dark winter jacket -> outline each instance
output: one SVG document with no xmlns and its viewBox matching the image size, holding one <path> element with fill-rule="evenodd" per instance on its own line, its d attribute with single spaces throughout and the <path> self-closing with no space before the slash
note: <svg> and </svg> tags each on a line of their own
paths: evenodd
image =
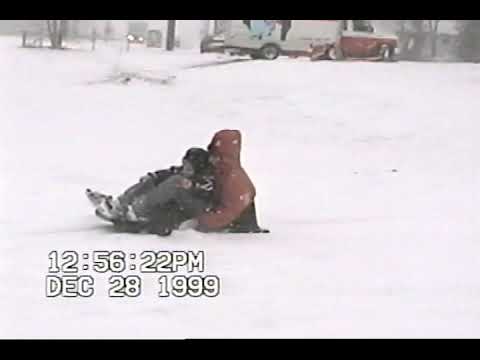
<svg viewBox="0 0 480 360">
<path fill-rule="evenodd" d="M 187 176 L 183 174 L 183 167 L 171 167 L 170 169 L 157 171 L 149 174 L 150 179 L 154 181 L 155 186 L 157 186 L 173 175 L 182 175 L 189 179 L 192 183 L 192 186 L 189 190 L 193 197 L 207 200 L 211 200 L 215 184 L 214 168 L 210 161 L 210 153 L 204 149 L 198 148 L 190 148 L 183 157 L 183 161 L 188 161 L 193 168 L 194 173 L 193 176 Z"/>
<path fill-rule="evenodd" d="M 208 169 L 199 173 L 195 172 L 195 173 L 192 177 L 188 178 L 192 183 L 192 188 L 190 189 L 195 197 L 206 199 L 211 199 L 213 196 L 213 192 L 215 184 L 215 177 L 212 169 Z M 147 175 L 153 180 L 155 185 L 157 186 L 167 179 L 173 175 L 178 175 L 182 174 L 182 167 L 172 167 L 165 170 L 160 170 Z"/>
<path fill-rule="evenodd" d="M 194 172 L 193 176 L 187 177 L 183 174 L 183 168 L 174 166 L 170 168 L 149 173 L 140 180 L 146 184 L 146 189 L 153 184 L 155 186 L 159 186 L 173 175 L 182 175 L 189 180 L 192 184 L 190 188 L 183 190 L 183 201 L 174 199 L 165 204 L 160 205 L 153 209 L 148 217 L 150 221 L 146 224 L 130 223 L 120 222 L 116 224 L 117 228 L 122 231 L 133 232 L 147 232 L 165 236 L 170 234 L 174 230 L 183 222 L 193 218 L 203 211 L 209 211 L 214 205 L 214 201 L 215 179 L 213 167 L 208 161 L 209 153 L 204 150 L 194 148 L 188 151 L 184 159 L 188 159 L 193 166 Z"/>
</svg>

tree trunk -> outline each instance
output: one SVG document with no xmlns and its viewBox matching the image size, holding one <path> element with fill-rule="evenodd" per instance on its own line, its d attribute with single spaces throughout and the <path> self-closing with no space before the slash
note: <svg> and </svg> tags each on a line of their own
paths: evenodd
<svg viewBox="0 0 480 360">
<path fill-rule="evenodd" d="M 438 33 L 438 29 L 440 21 L 441 20 L 433 20 L 433 23 L 430 23 L 431 49 L 431 57 L 434 58 L 437 56 L 437 51 Z M 432 22 L 432 20 L 429 21 Z"/>
<path fill-rule="evenodd" d="M 175 47 L 175 34 L 176 20 L 168 20 L 167 33 L 167 39 L 166 50 L 169 51 L 173 51 Z"/>
<path fill-rule="evenodd" d="M 412 47 L 411 52 L 412 60 L 420 60 L 423 58 L 424 48 L 425 48 L 426 34 L 424 30 L 424 20 L 413 20 L 412 23 L 414 30 L 413 38 L 414 42 L 413 49 Z"/>
<path fill-rule="evenodd" d="M 51 44 L 51 48 L 54 48 L 55 46 L 55 39 L 53 27 L 53 22 L 55 21 L 50 20 L 46 20 L 48 35 Z"/>
<path fill-rule="evenodd" d="M 57 49 L 58 47 L 58 27 L 57 20 L 47 20 L 47 25 L 48 33 L 51 44 L 51 48 L 53 49 Z"/>
<path fill-rule="evenodd" d="M 68 20 L 46 20 L 48 33 L 51 44 L 51 49 L 61 49 L 64 37 L 66 33 L 68 24 Z"/>
<path fill-rule="evenodd" d="M 408 46 L 409 36 L 406 29 L 406 20 L 398 20 L 398 28 L 397 33 L 396 33 L 399 39 L 400 57 L 401 55 L 402 59 L 407 57 L 408 53 Z"/>
<path fill-rule="evenodd" d="M 64 42 L 66 35 L 67 37 L 68 25 L 68 20 L 60 20 L 58 36 L 58 43 L 60 50 L 63 46 L 63 40 Z"/>
<path fill-rule="evenodd" d="M 58 49 L 58 24 L 57 20 L 52 20 L 52 33 L 51 37 L 52 43 L 52 48 L 54 49 Z"/>
</svg>

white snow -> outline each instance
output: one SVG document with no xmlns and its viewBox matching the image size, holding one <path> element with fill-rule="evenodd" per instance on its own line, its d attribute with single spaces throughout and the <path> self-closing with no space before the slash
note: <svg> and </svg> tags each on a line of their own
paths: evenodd
<svg viewBox="0 0 480 360">
<path fill-rule="evenodd" d="M 0 199 L 0 336 L 10 338 L 321 337 L 480 337 L 479 182 L 480 66 L 469 64 L 330 62 L 311 63 L 307 60 L 250 61 L 188 69 L 187 66 L 222 61 L 218 55 L 201 55 L 194 51 L 165 52 L 155 49 L 136 48 L 127 54 L 113 45 L 98 44 L 98 51 L 75 50 L 59 52 L 18 48 L 20 39 L 0 37 Z M 86 187 L 117 194 L 147 172 L 178 164 L 187 147 L 207 145 L 215 131 L 226 128 L 240 129 L 244 135 L 242 161 L 257 188 L 257 210 L 261 224 L 273 232 L 265 235 L 207 235 L 188 230 L 174 233 L 170 238 L 112 233 L 94 215 L 83 193 Z M 45 295 L 45 280 L 49 251 L 120 250 L 139 253 L 145 250 L 205 250 L 207 273 L 221 277 L 221 295 L 216 298 L 157 298 L 155 276 L 144 275 L 143 295 L 135 299 L 108 299 L 106 275 L 96 274 L 96 296 L 89 299 L 48 299 Z M 134 79 L 129 85 L 101 81 L 122 72 L 157 79 L 175 75 L 176 79 L 170 86 Z"/>
</svg>

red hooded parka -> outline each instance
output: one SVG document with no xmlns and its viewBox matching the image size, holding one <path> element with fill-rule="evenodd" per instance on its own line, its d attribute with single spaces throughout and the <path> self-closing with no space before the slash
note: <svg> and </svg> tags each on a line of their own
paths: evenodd
<svg viewBox="0 0 480 360">
<path fill-rule="evenodd" d="M 256 192 L 254 185 L 245 171 L 242 167 L 240 161 L 241 146 L 242 140 L 241 133 L 237 130 L 223 130 L 215 134 L 208 151 L 214 156 L 218 156 L 219 160 L 215 165 L 215 173 L 216 185 L 215 196 L 219 203 L 219 206 L 211 212 L 201 215 L 198 219 L 200 228 L 210 231 L 220 230 L 226 227 L 236 220 L 253 202 Z"/>
</svg>

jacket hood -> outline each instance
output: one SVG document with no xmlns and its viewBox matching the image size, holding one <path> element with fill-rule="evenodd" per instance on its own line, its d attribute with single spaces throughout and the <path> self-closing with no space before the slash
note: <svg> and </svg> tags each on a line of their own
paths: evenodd
<svg viewBox="0 0 480 360">
<path fill-rule="evenodd" d="M 242 137 L 240 131 L 236 130 L 223 130 L 218 132 L 214 135 L 213 139 L 208 148 L 210 153 L 213 155 L 219 156 L 223 161 L 229 162 L 240 163 L 240 157 L 242 141 Z"/>
</svg>

